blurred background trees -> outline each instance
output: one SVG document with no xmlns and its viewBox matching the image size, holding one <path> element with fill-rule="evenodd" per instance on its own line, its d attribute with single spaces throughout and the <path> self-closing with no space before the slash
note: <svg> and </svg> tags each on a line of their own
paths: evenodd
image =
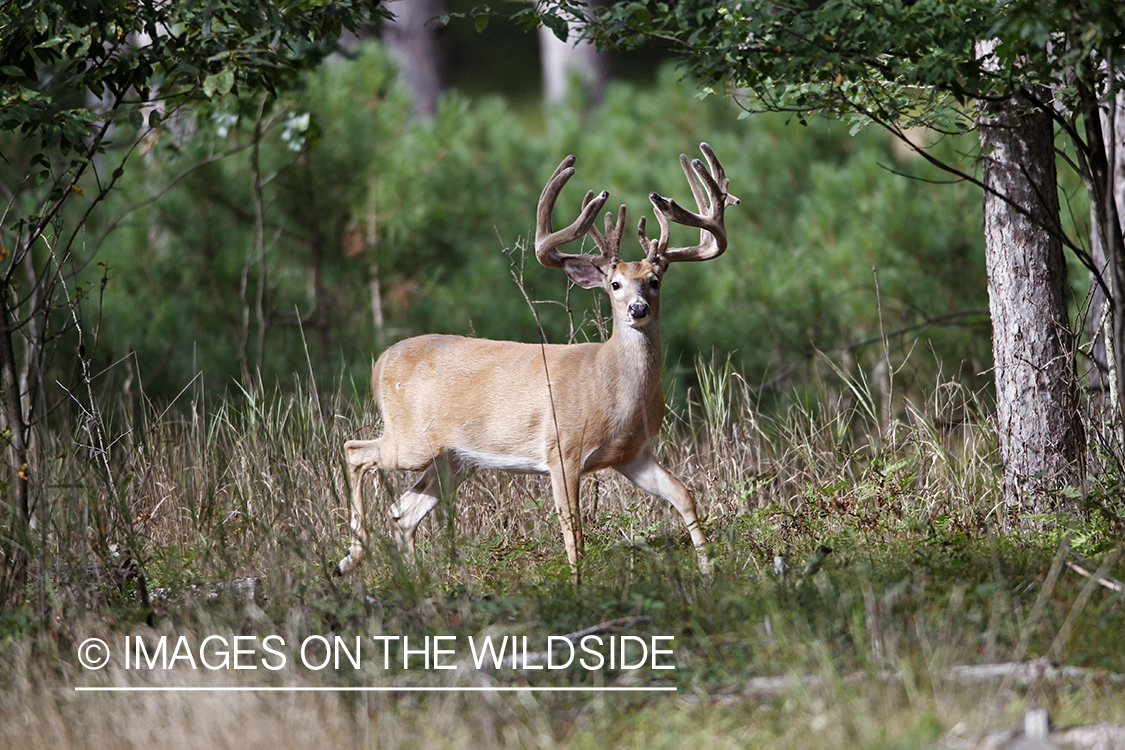
<svg viewBox="0 0 1125 750">
<path fill-rule="evenodd" d="M 177 115 L 149 122 L 118 118 L 114 143 L 140 144 L 113 188 L 92 207 L 87 183 L 79 181 L 61 211 L 98 260 L 83 265 L 81 281 L 98 287 L 99 339 L 91 350 L 102 391 L 171 400 L 200 373 L 219 392 L 233 380 L 288 385 L 296 372 L 332 382 L 343 376 L 364 393 L 368 362 L 392 339 L 432 330 L 521 339 L 538 338 L 538 325 L 510 274 L 518 266 L 534 299 L 566 300 L 569 307 L 538 305 L 537 311 L 551 340 L 597 336 L 597 295 L 566 294 L 563 279 L 522 259 L 537 194 L 554 163 L 572 151 L 579 159 L 579 179 L 642 212 L 650 190 L 682 190 L 677 156 L 707 139 L 720 153 L 745 204 L 732 214 L 732 252 L 713 268 L 690 268 L 665 293 L 669 370 L 690 369 L 697 355 L 730 355 L 763 394 L 787 396 L 795 384 L 814 384 L 826 355 L 870 374 L 886 353 L 872 341 L 887 332 L 902 361 L 901 382 L 931 383 L 938 373 L 973 380 L 989 366 L 979 201 L 966 186 L 937 184 L 945 178 L 877 131 L 850 135 L 845 125 L 825 120 L 804 125 L 791 115 L 753 115 L 717 97 L 704 99 L 667 54 L 651 49 L 609 60 L 614 76 L 599 106 L 591 108 L 578 75 L 566 100 L 543 105 L 538 36 L 496 17 L 485 26 L 456 21 L 441 31 L 428 24 L 447 86 L 430 107 L 400 73 L 404 58 L 376 40 L 394 35 L 368 27 L 320 67 L 303 73 L 267 97 L 234 83 Z M 951 157 L 974 144 L 949 138 L 934 147 Z M 27 139 L 9 132 L 5 154 L 27 154 Z M 28 166 L 12 158 L 4 183 L 13 186 Z M 910 171 L 934 182 L 905 180 L 896 171 Z"/>
<path fill-rule="evenodd" d="M 973 378 L 989 366 L 978 200 L 965 188 L 903 180 L 890 170 L 925 167 L 875 131 L 852 138 L 843 127 L 801 127 L 776 117 L 745 118 L 720 98 L 699 101 L 692 86 L 670 65 L 644 83 L 614 83 L 596 111 L 562 106 L 549 110 L 550 129 L 538 107 L 514 107 L 499 96 L 471 97 L 447 90 L 431 118 L 414 118 L 412 99 L 382 47 L 365 41 L 351 60 L 337 59 L 310 76 L 257 126 L 255 108 L 235 101 L 201 109 L 192 140 L 160 139 L 131 172 L 113 207 L 132 206 L 131 196 L 169 182 L 188 164 L 201 164 L 160 198 L 120 223 L 102 258 L 112 271 L 102 307 L 115 332 L 102 340 L 105 365 L 136 351 L 137 387 L 157 398 L 173 397 L 198 371 L 219 385 L 241 376 L 238 361 L 246 359 L 267 383 L 289 384 L 295 372 L 333 381 L 344 372 L 365 393 L 368 365 L 384 343 L 429 330 L 535 341 L 538 327 L 510 273 L 513 262 L 523 269 L 533 298 L 563 300 L 565 279 L 522 258 L 540 185 L 563 154 L 576 153 L 583 186 L 607 190 L 638 213 L 651 190 L 686 191 L 676 157 L 706 138 L 721 155 L 745 205 L 730 217 L 733 246 L 721 264 L 687 269 L 664 293 L 669 368 L 690 367 L 698 352 L 732 353 L 750 381 L 782 394 L 816 376 L 818 351 L 870 367 L 883 358 L 881 346 L 853 346 L 903 328 L 893 346 L 903 359 L 920 332 L 925 343 L 901 377 L 932 381 L 939 367 Z M 248 296 L 260 281 L 247 253 L 255 246 L 253 171 L 262 173 L 265 214 L 264 347 L 246 333 Z M 572 293 L 567 304 L 536 307 L 551 341 L 566 340 L 574 323 L 587 323 L 577 335 L 596 338 L 596 295 Z M 319 304 L 313 257 L 320 257 L 323 293 Z M 330 331 L 322 336 L 316 326 L 324 310 Z M 229 158 L 206 162 L 214 151 L 229 152 Z M 253 166 L 255 132 L 259 165 Z"/>
</svg>

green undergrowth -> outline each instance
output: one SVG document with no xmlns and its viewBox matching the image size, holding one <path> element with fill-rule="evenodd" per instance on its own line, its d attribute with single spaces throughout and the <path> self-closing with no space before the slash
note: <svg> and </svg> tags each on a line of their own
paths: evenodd
<svg viewBox="0 0 1125 750">
<path fill-rule="evenodd" d="M 223 707 L 211 706 L 212 694 L 159 694 L 175 728 L 197 714 L 229 722 L 232 711 L 256 738 L 286 705 L 313 722 L 311 726 L 353 746 L 673 746 L 689 737 L 717 746 L 797 747 L 815 738 L 819 747 L 922 747 L 949 733 L 978 736 L 988 729 L 1015 723 L 1029 707 L 1044 706 L 1064 725 L 1124 720 L 1121 684 L 1109 680 L 1125 670 L 1120 648 L 1123 599 L 1099 590 L 1082 603 L 1086 578 L 1065 574 L 1048 584 L 1057 548 L 1050 538 L 1007 534 L 904 534 L 892 539 L 862 531 L 838 537 L 817 571 L 805 576 L 806 561 L 817 557 L 813 540 L 791 546 L 783 576 L 762 561 L 740 559 L 743 550 L 727 544 L 753 528 L 755 517 L 747 515 L 714 532 L 720 568 L 710 581 L 695 573 L 691 553 L 675 535 L 622 546 L 594 537 L 581 586 L 576 587 L 556 554 L 512 549 L 488 586 L 472 582 L 466 566 L 423 554 L 420 562 L 336 583 L 313 573 L 265 574 L 261 598 L 250 604 L 226 592 L 159 602 L 144 617 L 117 606 L 42 628 L 5 644 L 4 716 L 22 718 L 0 731 L 9 747 L 39 746 L 30 729 L 47 739 L 62 731 L 62 746 L 94 747 L 128 733 L 105 713 L 137 720 L 155 710 L 151 694 L 74 694 L 74 686 L 213 687 L 217 686 L 388 687 L 670 687 L 672 693 L 351 693 L 233 696 Z M 116 645 L 129 635 L 152 644 L 186 635 L 194 648 L 206 637 L 281 635 L 289 645 L 317 636 L 363 642 L 363 664 L 313 670 L 291 661 L 279 672 L 188 669 L 122 669 L 119 660 L 96 674 L 75 665 L 75 647 L 93 633 Z M 551 672 L 522 667 L 480 670 L 471 667 L 470 639 L 526 638 L 530 652 L 542 651 L 548 638 L 611 622 L 601 638 L 672 636 L 659 644 L 675 654 L 659 658 L 675 669 L 586 669 L 576 664 Z M 1086 669 L 1085 676 L 1020 684 L 960 684 L 948 675 L 953 667 L 1047 657 Z M 388 670 L 373 638 L 407 636 L 424 652 L 423 638 L 446 637 L 457 670 L 426 669 L 416 652 L 403 670 L 401 646 L 391 647 Z M 77 736 L 60 729 L 71 721 L 93 721 L 101 734 Z M 392 716 L 401 730 L 390 739 L 381 730 Z M 309 746 L 295 734 L 281 741 L 281 747 Z M 767 691 L 755 686 L 762 677 L 782 678 Z M 1068 618 L 1075 618 L 1069 636 L 1056 644 Z M 1048 604 L 1034 614 L 1041 596 Z"/>
<path fill-rule="evenodd" d="M 313 745 L 368 747 L 662 747 L 697 742 L 716 747 L 928 747 L 941 738 L 977 738 L 1018 722 L 1029 707 L 1046 707 L 1057 726 L 1125 721 L 1122 640 L 1125 598 L 1065 564 L 1071 561 L 1109 581 L 1125 579 L 1111 475 L 1099 477 L 1087 492 L 1060 495 L 1055 511 L 1018 515 L 999 504 L 991 424 L 956 386 L 940 386 L 929 401 L 884 412 L 866 388 L 824 388 L 822 400 L 770 416 L 758 413 L 736 374 L 701 373 L 714 392 L 677 408 L 658 444 L 662 462 L 694 489 L 717 570 L 705 579 L 679 517 L 609 472 L 588 477 L 581 486 L 587 547 L 579 586 L 571 579 L 545 479 L 480 473 L 464 483 L 456 503 L 444 502 L 420 528 L 417 558 L 407 560 L 389 541 L 386 507 L 409 479 L 392 476 L 368 482 L 371 541 L 364 567 L 345 578 L 327 575 L 349 541 L 342 441 L 379 429 L 371 413 L 342 396 L 326 401 L 312 388 L 285 396 L 242 392 L 180 417 L 150 409 L 106 414 L 106 424 L 125 436 L 100 463 L 61 450 L 82 435 L 58 436 L 54 500 L 24 605 L 5 611 L 0 626 L 0 744 L 6 747 L 305 747 Z M 1026 678 L 965 680 L 956 669 L 1039 660 L 1072 670 Z M 103 669 L 82 666 L 82 645 L 96 637 L 114 654 Z M 476 665 L 486 640 L 518 657 L 514 666 Z M 570 658 L 559 635 L 595 636 Z M 321 692 L 205 692 L 230 688 L 302 688 Z M 157 692 L 81 692 L 81 687 L 160 688 Z"/>
</svg>

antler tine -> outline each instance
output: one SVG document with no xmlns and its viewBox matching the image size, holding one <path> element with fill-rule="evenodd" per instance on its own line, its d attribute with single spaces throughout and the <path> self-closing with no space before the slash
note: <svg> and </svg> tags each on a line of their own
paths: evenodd
<svg viewBox="0 0 1125 750">
<path fill-rule="evenodd" d="M 617 220 L 614 224 L 612 212 L 607 212 L 605 216 L 605 236 L 598 230 L 596 224 L 591 225 L 589 233 L 604 257 L 615 261 L 619 259 L 621 239 L 625 223 L 626 213 L 626 205 L 622 204 L 619 209 Z"/>
<path fill-rule="evenodd" d="M 665 248 L 661 254 L 666 262 L 711 260 L 725 252 L 727 242 L 723 213 L 727 206 L 739 204 L 739 199 L 728 192 L 729 181 L 718 159 L 708 144 L 701 143 L 700 148 L 708 162 L 710 172 L 698 158 L 689 162 L 685 155 L 681 155 L 680 160 L 700 213 L 692 212 L 678 205 L 675 201 L 652 193 L 650 198 L 662 227 L 662 238 Z M 699 245 L 691 247 L 667 248 L 667 221 L 701 229 Z"/>
<path fill-rule="evenodd" d="M 640 243 L 646 254 L 646 258 L 651 262 L 666 262 L 665 256 L 669 239 L 669 230 L 667 218 L 664 213 L 657 209 L 656 214 L 657 221 L 660 228 L 660 234 L 656 240 L 649 239 L 646 232 L 646 219 L 643 215 L 638 222 L 638 236 Z M 661 197 L 652 192 L 649 199 L 654 202 Z"/>
<path fill-rule="evenodd" d="M 552 268 L 561 268 L 563 261 L 569 255 L 560 252 L 557 247 L 582 237 L 592 228 L 597 215 L 608 199 L 608 192 L 604 191 L 596 196 L 592 191 L 587 192 L 582 205 L 582 210 L 578 218 L 566 228 L 554 231 L 552 225 L 552 216 L 554 205 L 562 188 L 575 172 L 573 168 L 575 157 L 571 154 L 562 161 L 542 191 L 537 208 L 537 218 L 535 242 L 536 257 L 542 265 Z"/>
<path fill-rule="evenodd" d="M 728 193 L 729 180 L 726 176 L 723 168 L 713 150 L 707 143 L 703 142 L 700 147 L 707 161 L 716 182 L 720 190 L 726 197 L 726 206 L 737 205 L 740 203 L 740 199 Z"/>
<path fill-rule="evenodd" d="M 692 168 L 697 164 L 701 165 L 698 159 L 693 160 L 690 166 L 688 157 L 682 153 L 679 158 L 681 166 L 689 184 L 694 199 L 698 208 L 703 211 L 707 204 L 705 195 L 699 179 L 696 175 Z M 710 177 L 710 173 L 706 176 Z"/>
</svg>

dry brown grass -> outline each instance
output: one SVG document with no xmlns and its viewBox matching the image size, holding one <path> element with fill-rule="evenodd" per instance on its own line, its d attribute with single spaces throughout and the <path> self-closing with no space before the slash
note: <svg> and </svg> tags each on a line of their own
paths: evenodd
<svg viewBox="0 0 1125 750">
<path fill-rule="evenodd" d="M 51 579 L 80 593 L 74 607 L 85 608 L 86 578 L 126 550 L 143 561 L 157 585 L 174 588 L 278 570 L 311 572 L 327 570 L 347 546 L 347 489 L 341 447 L 347 438 L 378 433 L 378 415 L 338 396 L 326 401 L 314 386 L 289 395 L 239 394 L 219 401 L 206 413 L 202 394 L 184 412 L 124 411 L 106 427 L 118 435 L 108 461 L 94 460 L 59 434 L 43 453 L 57 456 L 45 557 Z M 700 390 L 668 419 L 658 447 L 663 463 L 692 487 L 713 538 L 749 521 L 766 529 L 744 540 L 765 564 L 786 547 L 812 548 L 838 525 L 888 532 L 927 523 L 968 530 L 1009 522 L 998 508 L 991 429 L 971 395 L 955 384 L 941 384 L 926 405 L 905 404 L 897 421 L 881 426 L 875 397 L 851 381 L 835 395 L 824 391 L 813 406 L 794 404 L 775 417 L 761 414 L 750 389 L 735 373 L 699 364 Z M 561 555 L 547 479 L 482 471 L 463 483 L 453 508 L 443 502 L 419 529 L 420 546 L 430 558 L 455 556 L 460 577 L 469 582 L 494 581 L 498 564 L 510 575 Z M 680 518 L 665 504 L 643 494 L 614 472 L 602 472 L 582 480 L 584 522 L 593 546 L 643 545 L 655 535 L 682 533 Z M 379 546 L 391 537 L 387 506 L 414 478 L 394 473 L 368 480 L 369 523 Z M 385 580 L 399 560 L 377 553 L 363 575 Z"/>
<path fill-rule="evenodd" d="M 721 569 L 710 584 L 697 577 L 679 516 L 609 472 L 587 478 L 582 489 L 590 555 L 583 589 L 571 587 L 544 478 L 479 473 L 463 485 L 454 509 L 442 506 L 421 528 L 418 564 L 406 564 L 385 541 L 377 541 L 361 575 L 333 582 L 325 574 L 347 545 L 343 440 L 379 430 L 375 416 L 345 399 L 325 400 L 311 388 L 290 396 L 230 396 L 209 413 L 119 415 L 108 475 L 62 435 L 45 449 L 58 457 L 44 549 L 24 614 L 39 622 L 6 622 L 0 652 L 0 746 L 16 748 L 179 747 L 588 747 L 592 746 L 839 747 L 925 746 L 940 738 L 971 738 L 1016 721 L 1028 706 L 1047 704 L 1060 722 L 1123 721 L 1120 685 L 1096 678 L 1010 688 L 955 685 L 941 676 L 950 665 L 1045 654 L 1068 618 L 1074 629 L 1057 653 L 1082 665 L 1125 673 L 1114 646 L 1120 635 L 1121 597 L 1081 593 L 1084 581 L 1066 577 L 1044 583 L 1059 536 L 1050 522 L 1014 527 L 998 507 L 991 428 L 972 396 L 956 385 L 940 385 L 926 404 L 904 405 L 886 425 L 874 397 L 854 382 L 775 416 L 764 415 L 739 377 L 701 373 L 705 389 L 669 421 L 658 448 L 667 466 L 695 489 Z M 75 693 L 76 685 L 203 687 L 262 684 L 309 687 L 458 684 L 441 675 L 383 671 L 367 664 L 359 672 L 124 670 L 118 662 L 94 674 L 76 665 L 75 646 L 90 635 L 102 637 L 281 633 L 292 643 L 311 633 L 548 635 L 623 616 L 645 616 L 641 632 L 676 634 L 676 695 L 309 693 Z M 375 537 L 386 539 L 388 497 L 410 478 L 389 477 L 368 486 Z M 217 588 L 237 576 L 259 576 L 263 595 L 251 604 Z M 746 691 L 754 676 L 788 675 L 790 685 L 766 698 Z M 821 543 L 836 548 L 820 572 L 801 578 L 804 563 Z M 149 608 L 122 558 L 143 560 Z M 475 675 L 471 684 L 519 684 L 524 675 Z M 606 674 L 607 685 L 668 676 Z M 783 581 L 771 572 L 777 555 L 788 561 Z M 1043 590 L 1050 606 L 1028 616 Z"/>
</svg>

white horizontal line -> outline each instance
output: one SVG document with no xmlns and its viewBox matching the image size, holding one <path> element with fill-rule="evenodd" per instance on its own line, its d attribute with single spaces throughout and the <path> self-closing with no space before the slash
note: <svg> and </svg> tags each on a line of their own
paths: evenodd
<svg viewBox="0 0 1125 750">
<path fill-rule="evenodd" d="M 311 687 L 265 686 L 257 687 L 241 686 L 197 687 L 150 687 L 146 686 L 128 687 L 89 687 L 77 686 L 73 689 L 77 692 L 596 692 L 678 692 L 678 687 L 562 687 L 554 686 L 540 687 L 518 686 L 468 687 L 405 687 L 385 686 L 363 687 Z"/>
</svg>

